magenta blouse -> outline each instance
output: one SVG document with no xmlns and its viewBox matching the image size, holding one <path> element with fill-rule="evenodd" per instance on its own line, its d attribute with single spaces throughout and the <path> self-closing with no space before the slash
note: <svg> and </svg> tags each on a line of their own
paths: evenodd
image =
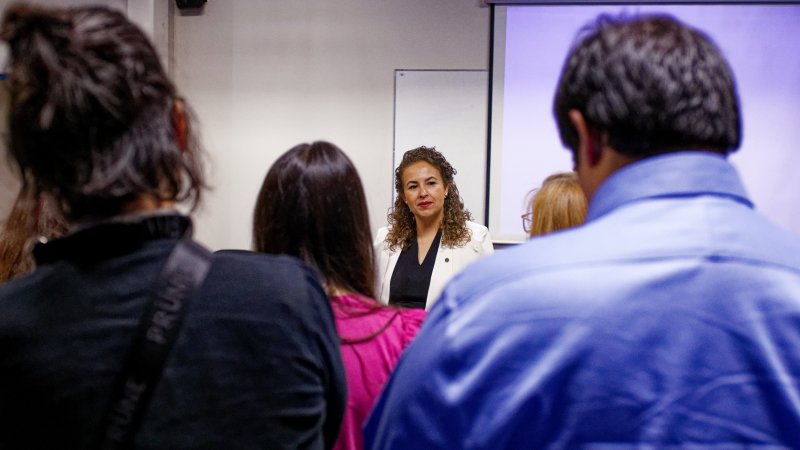
<svg viewBox="0 0 800 450">
<path fill-rule="evenodd" d="M 399 309 L 388 307 L 360 294 L 350 294 L 331 298 L 336 327 L 341 339 L 341 351 L 346 373 L 348 392 L 347 405 L 341 430 L 334 448 L 336 450 L 363 450 L 363 436 L 362 427 L 377 398 L 395 366 L 401 354 L 417 333 L 425 316 L 424 309 Z"/>
</svg>

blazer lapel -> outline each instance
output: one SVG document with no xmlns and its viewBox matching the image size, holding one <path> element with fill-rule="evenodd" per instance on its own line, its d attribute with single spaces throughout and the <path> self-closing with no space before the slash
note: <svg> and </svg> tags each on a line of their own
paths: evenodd
<svg viewBox="0 0 800 450">
<path fill-rule="evenodd" d="M 430 309 L 432 305 L 438 298 L 447 281 L 452 277 L 454 262 L 454 249 L 442 246 L 441 242 L 437 252 L 436 259 L 431 278 L 426 301 L 426 310 Z"/>
<path fill-rule="evenodd" d="M 388 256 L 383 273 L 381 275 L 383 281 L 381 284 L 381 291 L 378 295 L 383 304 L 388 304 L 390 291 L 391 279 L 394 269 L 399 258 L 400 250 L 390 251 L 387 248 Z"/>
</svg>

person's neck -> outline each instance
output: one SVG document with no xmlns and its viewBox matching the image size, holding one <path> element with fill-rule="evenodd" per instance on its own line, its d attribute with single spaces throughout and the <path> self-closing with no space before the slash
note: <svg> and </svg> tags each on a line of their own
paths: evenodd
<svg viewBox="0 0 800 450">
<path fill-rule="evenodd" d="M 176 213 L 174 201 L 161 200 L 151 195 L 147 194 L 139 197 L 128 203 L 120 209 L 118 213 L 111 217 L 100 216 L 102 217 L 88 216 L 73 220 L 70 224 L 70 233 L 78 231 L 102 223 L 113 221 L 117 222 L 122 221 L 130 222 L 140 220 L 151 215 L 166 214 Z"/>
<path fill-rule="evenodd" d="M 352 294 L 353 292 L 343 287 L 335 285 L 331 285 L 325 284 L 324 288 L 329 297 L 334 297 L 348 295 Z"/>
<path fill-rule="evenodd" d="M 418 239 L 432 239 L 434 237 L 441 227 L 442 221 L 441 215 L 426 221 L 418 220 L 416 222 L 416 233 Z"/>
<path fill-rule="evenodd" d="M 143 194 L 125 205 L 120 211 L 119 215 L 125 215 L 150 212 L 154 211 L 174 208 L 174 202 L 170 200 L 164 200 L 150 194 Z"/>
</svg>

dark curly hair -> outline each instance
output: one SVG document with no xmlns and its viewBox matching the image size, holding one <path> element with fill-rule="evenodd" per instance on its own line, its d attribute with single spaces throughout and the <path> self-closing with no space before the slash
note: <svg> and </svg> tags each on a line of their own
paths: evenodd
<svg viewBox="0 0 800 450">
<path fill-rule="evenodd" d="M 391 250 L 406 249 L 416 236 L 416 226 L 415 217 L 403 200 L 402 174 L 407 167 L 420 161 L 429 163 L 438 170 L 442 177 L 444 186 L 448 189 L 448 194 L 445 198 L 444 205 L 444 218 L 441 226 L 442 230 L 441 245 L 452 248 L 464 245 L 471 239 L 470 231 L 467 227 L 466 222 L 473 219 L 471 213 L 465 209 L 464 204 L 454 180 L 456 171 L 440 152 L 433 147 L 422 146 L 405 152 L 402 161 L 395 171 L 395 183 L 396 197 L 395 202 L 387 215 L 389 230 L 386 240 Z"/>
<path fill-rule="evenodd" d="M 554 110 L 563 144 L 574 152 L 578 143 L 577 134 L 569 118 L 569 110 L 579 110 L 594 131 L 607 133 L 609 145 L 621 154 L 637 158 L 670 151 L 693 149 L 730 153 L 739 147 L 741 136 L 740 108 L 733 74 L 721 51 L 707 35 L 680 22 L 671 16 L 658 14 L 628 17 L 601 15 L 597 21 L 582 31 L 583 36 L 571 51 L 562 70 L 554 102 Z"/>
<path fill-rule="evenodd" d="M 109 217 L 118 214 L 129 202 L 146 194 L 168 201 L 190 201 L 193 208 L 199 202 L 201 190 L 205 187 L 200 158 L 201 152 L 188 124 L 188 108 L 179 98 L 160 61 L 156 51 L 143 32 L 118 11 L 103 7 L 49 8 L 18 4 L 7 8 L 0 30 L 0 37 L 9 44 L 10 111 L 9 116 L 9 154 L 21 173 L 24 185 L 35 198 L 46 192 L 57 202 L 58 209 L 70 220 Z"/>
</svg>

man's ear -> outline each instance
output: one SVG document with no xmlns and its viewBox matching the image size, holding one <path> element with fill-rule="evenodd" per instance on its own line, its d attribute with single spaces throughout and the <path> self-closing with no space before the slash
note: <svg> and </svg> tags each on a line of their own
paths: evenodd
<svg viewBox="0 0 800 450">
<path fill-rule="evenodd" d="M 188 148 L 188 136 L 189 132 L 188 127 L 188 122 L 183 100 L 177 97 L 173 102 L 172 113 L 172 123 L 177 145 L 181 152 L 185 152 Z"/>
<path fill-rule="evenodd" d="M 597 132 L 588 125 L 584 117 L 580 111 L 573 109 L 567 114 L 576 132 L 578 139 L 577 147 L 575 150 L 579 161 L 585 161 L 591 167 L 598 164 L 602 155 L 602 145 L 599 133 Z"/>
</svg>

